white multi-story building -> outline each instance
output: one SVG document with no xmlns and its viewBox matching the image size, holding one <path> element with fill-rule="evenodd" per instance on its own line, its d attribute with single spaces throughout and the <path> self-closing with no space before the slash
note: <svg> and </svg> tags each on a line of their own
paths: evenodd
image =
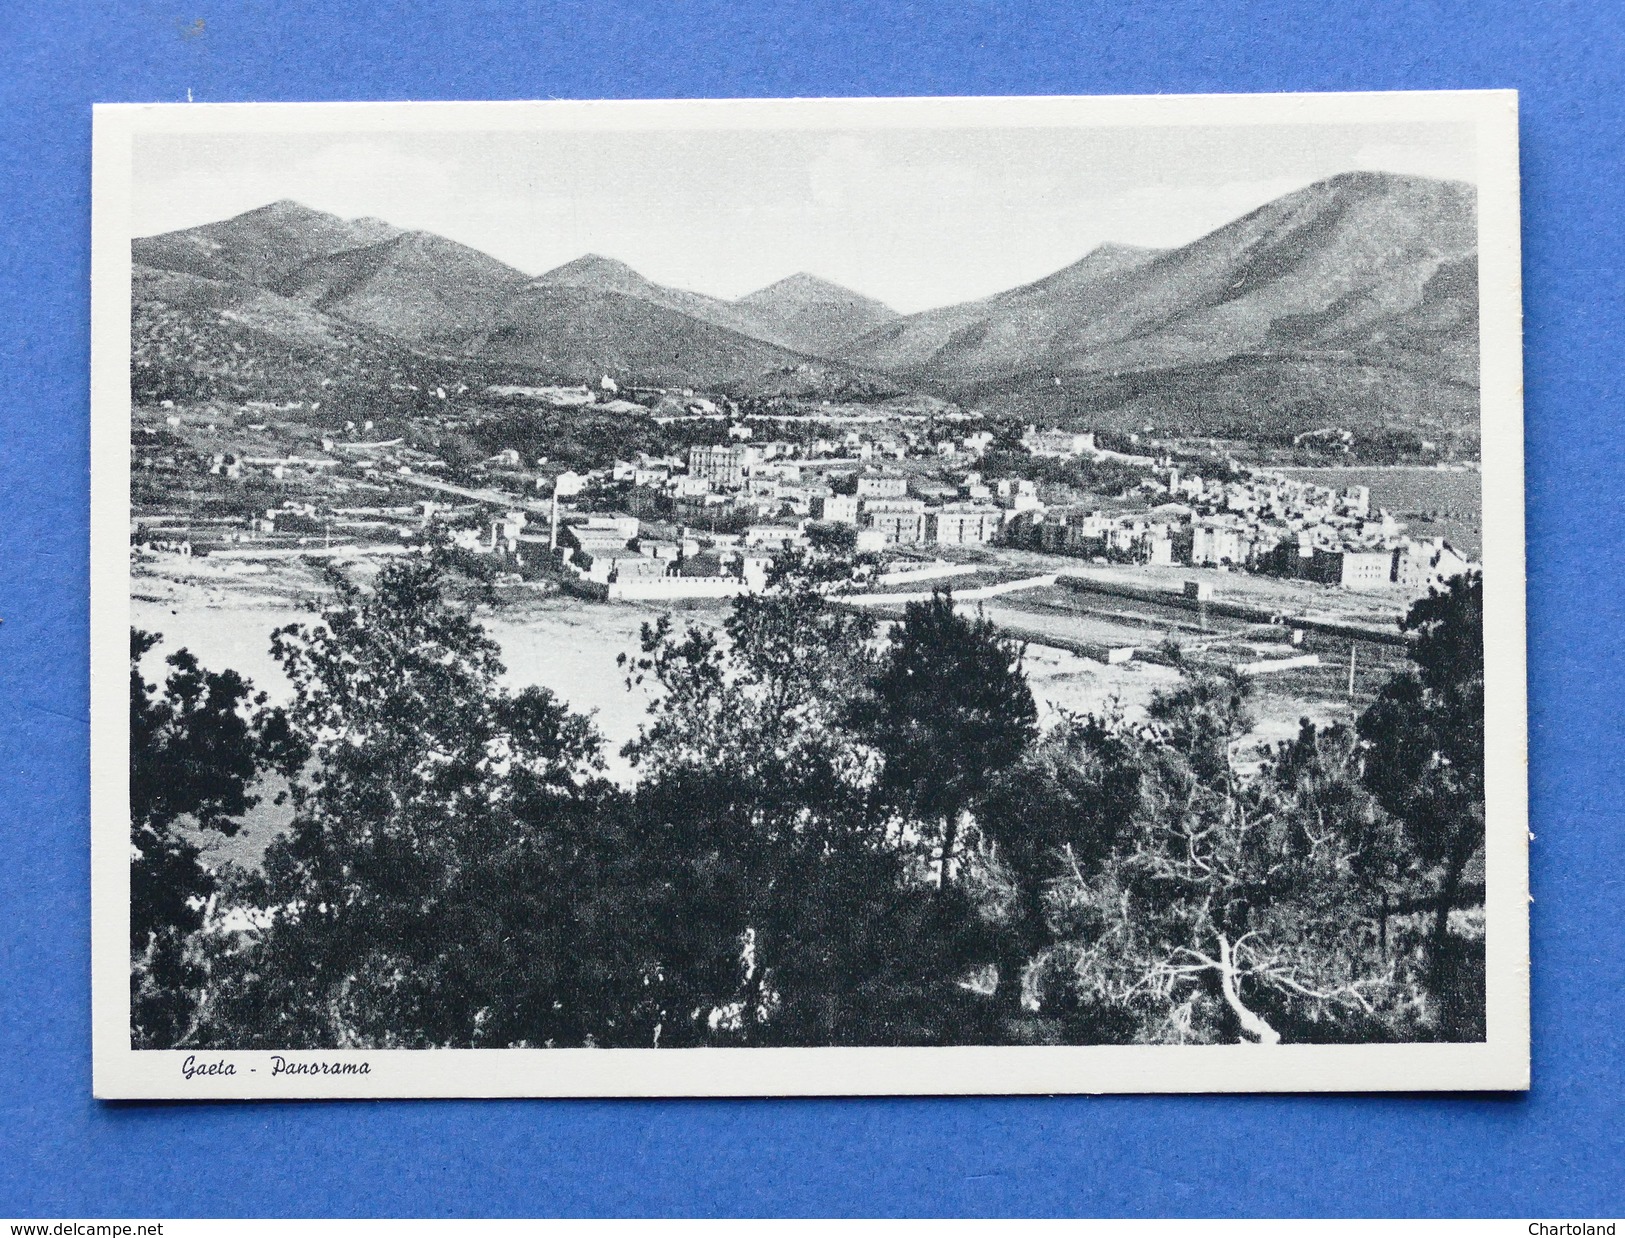
<svg viewBox="0 0 1625 1238">
<path fill-rule="evenodd" d="M 1443 537 L 1408 541 L 1393 551 L 1392 580 L 1413 595 L 1420 595 L 1432 588 L 1443 588 L 1449 579 L 1467 571 L 1470 565 L 1467 559 L 1458 552 Z"/>
<path fill-rule="evenodd" d="M 735 446 L 693 446 L 689 453 L 689 470 L 691 477 L 703 479 L 719 488 L 736 488 L 741 484 L 747 456 L 746 449 Z"/>
<path fill-rule="evenodd" d="M 928 520 L 928 540 L 939 545 L 982 545 L 994 541 L 1003 522 L 1004 511 L 994 506 L 980 503 L 950 503 L 930 514 Z"/>
<path fill-rule="evenodd" d="M 1242 564 L 1247 558 L 1242 528 L 1238 523 L 1221 519 L 1193 521 L 1191 561 L 1194 565 Z"/>
<path fill-rule="evenodd" d="M 857 481 L 856 496 L 860 499 L 905 499 L 908 491 L 907 479 L 901 475 L 880 473 L 868 473 L 859 477 Z"/>
<path fill-rule="evenodd" d="M 832 494 L 814 497 L 811 501 L 811 510 L 814 518 L 826 522 L 834 522 L 857 525 L 859 517 L 859 500 L 856 496 Z"/>
<path fill-rule="evenodd" d="M 919 500 L 888 498 L 865 501 L 862 508 L 862 519 L 866 528 L 877 530 L 884 535 L 887 544 L 907 545 L 922 542 L 926 536 L 926 512 L 924 503 Z"/>
</svg>

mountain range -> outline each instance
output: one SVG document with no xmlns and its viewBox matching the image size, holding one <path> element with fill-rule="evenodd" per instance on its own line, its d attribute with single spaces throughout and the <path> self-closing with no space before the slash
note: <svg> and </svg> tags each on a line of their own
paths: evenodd
<svg viewBox="0 0 1625 1238">
<path fill-rule="evenodd" d="M 1350 173 L 1292 192 L 1182 248 L 1160 251 L 1107 245 L 1044 280 L 979 301 L 901 318 L 837 351 L 839 358 L 980 402 L 1041 409 L 1060 406 L 1099 422 L 1173 421 L 1182 428 L 1208 430 L 1269 429 L 1271 422 L 1383 418 L 1451 427 L 1477 416 L 1477 326 L 1476 200 L 1473 188 L 1460 183 L 1374 173 Z"/>
<path fill-rule="evenodd" d="M 913 390 L 1047 421 L 1267 436 L 1343 422 L 1470 430 L 1477 413 L 1476 191 L 1458 182 L 1360 171 L 1339 175 L 1286 195 L 1182 247 L 1164 250 L 1105 244 L 1044 279 L 982 299 L 904 316 L 849 289 L 801 272 L 734 301 L 664 286 L 611 258 L 590 254 L 533 278 L 457 241 L 368 219 L 347 220 L 286 201 L 216 223 L 134 241 L 137 270 L 170 272 L 168 280 L 139 275 L 135 312 L 207 313 L 254 338 L 346 339 L 357 330 L 385 346 L 582 380 L 606 373 L 648 382 L 828 396 Z M 221 286 L 205 296 L 185 279 Z"/>
</svg>

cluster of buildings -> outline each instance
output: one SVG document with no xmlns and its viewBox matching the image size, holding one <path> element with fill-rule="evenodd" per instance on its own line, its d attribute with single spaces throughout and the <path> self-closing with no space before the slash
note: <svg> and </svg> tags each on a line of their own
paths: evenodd
<svg viewBox="0 0 1625 1238">
<path fill-rule="evenodd" d="M 198 527 L 190 540 L 183 520 L 148 530 L 152 549 L 200 552 L 225 543 L 303 546 L 338 539 L 406 545 L 423 541 L 432 520 L 467 551 L 497 556 L 511 570 L 557 572 L 595 586 L 684 589 L 760 587 L 774 552 L 807 543 L 810 522 L 848 526 L 859 552 L 1010 545 L 1111 563 L 1228 568 L 1361 590 L 1396 586 L 1419 593 L 1468 568 L 1468 561 L 1442 538 L 1415 539 L 1385 511 L 1375 510 L 1363 485 L 1338 490 L 1231 462 L 1218 477 L 1201 477 L 1168 462 L 1101 451 L 1092 433 L 1027 426 L 1019 441 L 1026 455 L 1040 461 L 1112 457 L 1142 476 L 1138 491 L 1109 510 L 1045 505 L 1031 479 L 983 477 L 992 432 L 877 415 L 843 429 L 837 418 L 818 424 L 825 437 L 757 438 L 756 431 L 788 419 L 748 415 L 688 391 L 623 390 L 607 377 L 591 388 L 492 388 L 492 393 L 528 401 L 724 420 L 721 438 L 672 455 L 647 455 L 557 476 L 511 447 L 462 469 L 363 422 L 272 450 L 273 436 L 252 435 L 263 446 L 224 450 L 182 442 L 176 414 L 148 430 L 135 455 L 153 496 L 202 484 L 193 517 L 209 507 L 207 474 L 233 481 L 258 477 L 290 483 L 283 508 L 221 518 L 231 530 Z M 560 523 L 559 501 L 579 495 L 579 501 Z"/>
<path fill-rule="evenodd" d="M 1397 585 L 1420 592 L 1468 569 L 1469 561 L 1442 538 L 1413 539 L 1388 512 L 1372 510 L 1367 486 L 1336 490 L 1264 470 L 1233 470 L 1228 480 L 1203 479 L 1170 466 L 1147 478 L 1141 489 L 1151 504 L 1144 510 L 1114 513 L 1061 509 L 1037 512 L 1010 527 L 1009 539 L 1054 552 L 1125 563 L 1226 567 L 1362 590 Z"/>
<path fill-rule="evenodd" d="M 621 596 L 631 596 L 630 585 L 641 598 L 723 596 L 736 592 L 761 590 L 765 585 L 775 554 L 800 536 L 756 539 L 743 534 L 702 534 L 681 528 L 671 537 L 652 536 L 634 518 L 587 516 L 560 531 L 560 561 L 582 581 L 618 587 Z"/>
<path fill-rule="evenodd" d="M 484 521 L 450 530 L 450 541 L 468 552 L 495 557 L 499 571 L 511 579 L 538 573 L 562 578 L 576 592 L 599 598 L 668 599 L 722 597 L 763 589 L 775 555 L 787 545 L 806 541 L 800 530 L 776 525 L 743 533 L 702 533 L 681 528 L 663 533 L 626 514 L 569 512 L 561 522 L 514 509 Z"/>
<path fill-rule="evenodd" d="M 913 545 L 985 545 L 998 540 L 1008 515 L 1038 507 L 1036 485 L 1030 481 L 1008 479 L 989 484 L 974 469 L 965 472 L 957 488 L 932 485 L 923 495 L 902 472 L 871 466 L 840 470 L 795 452 L 793 444 L 728 444 L 691 447 L 685 460 L 644 456 L 614 465 L 610 480 L 628 484 L 627 506 L 633 515 L 696 527 L 729 528 L 774 521 L 818 521 L 853 526 L 861 550 Z"/>
</svg>

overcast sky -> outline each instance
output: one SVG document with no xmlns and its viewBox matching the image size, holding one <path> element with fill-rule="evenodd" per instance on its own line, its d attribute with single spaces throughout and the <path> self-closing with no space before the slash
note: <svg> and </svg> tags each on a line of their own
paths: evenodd
<svg viewBox="0 0 1625 1238">
<path fill-rule="evenodd" d="M 1136 128 L 481 133 L 142 135 L 134 150 L 134 233 L 144 235 L 218 220 L 285 197 L 347 217 L 367 215 L 448 236 L 535 275 L 590 251 L 620 259 L 659 282 L 731 298 L 801 270 L 831 279 L 908 312 L 990 294 L 1049 274 L 1106 241 L 1163 247 L 1182 245 L 1288 191 L 1340 172 L 1361 168 L 1475 181 L 1475 149 L 1470 126 L 1433 123 Z"/>
</svg>

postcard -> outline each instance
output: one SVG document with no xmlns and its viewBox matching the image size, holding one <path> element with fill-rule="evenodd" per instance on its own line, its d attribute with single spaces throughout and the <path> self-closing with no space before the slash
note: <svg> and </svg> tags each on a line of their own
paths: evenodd
<svg viewBox="0 0 1625 1238">
<path fill-rule="evenodd" d="M 1526 1089 L 1529 1077 L 1523 493 L 1516 95 L 1495 91 L 1330 95 L 102 106 L 95 111 L 92 321 L 92 799 L 95 1092 L 102 1098 L 537 1097 Z"/>
</svg>

